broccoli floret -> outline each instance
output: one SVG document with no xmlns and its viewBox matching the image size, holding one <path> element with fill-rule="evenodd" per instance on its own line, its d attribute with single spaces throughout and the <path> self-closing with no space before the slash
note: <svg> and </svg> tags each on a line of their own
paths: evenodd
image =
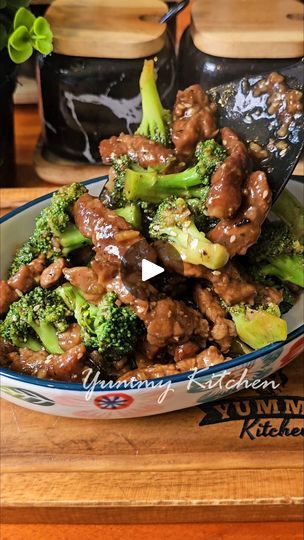
<svg viewBox="0 0 304 540">
<path fill-rule="evenodd" d="M 293 234 L 286 223 L 282 222 L 268 222 L 264 224 L 261 235 L 258 241 L 248 252 L 249 261 L 252 263 L 251 274 L 257 282 L 268 276 L 273 276 L 284 282 L 289 282 L 304 288 L 304 262 L 303 247 Z"/>
<path fill-rule="evenodd" d="M 164 240 L 171 244 L 179 253 L 182 260 L 186 262 L 198 265 L 202 265 L 214 270 L 220 268 L 226 264 L 229 258 L 229 255 L 225 247 L 219 244 L 214 244 L 206 238 L 203 232 L 198 230 L 191 215 L 191 213 L 184 199 L 173 197 L 162 202 L 159 206 L 155 216 L 152 221 L 149 230 L 151 238 L 158 240 Z"/>
<path fill-rule="evenodd" d="M 107 193 L 113 207 L 123 207 L 130 203 L 135 201 L 149 203 L 158 203 L 170 196 L 174 195 L 189 198 L 206 199 L 210 183 L 210 178 L 212 173 L 220 162 L 225 159 L 226 150 L 212 139 L 198 144 L 195 155 L 196 157 L 196 164 L 182 172 L 169 174 L 161 174 L 155 169 L 146 170 L 136 167 L 127 156 L 122 156 L 112 161 L 115 172 L 115 178 L 107 187 Z"/>
<path fill-rule="evenodd" d="M 11 306 L 4 320 L 0 321 L 0 336 L 6 341 L 19 348 L 26 347 L 36 352 L 42 349 L 42 345 L 34 336 L 34 334 L 28 324 L 21 316 L 20 306 L 18 302 L 14 302 Z"/>
<path fill-rule="evenodd" d="M 57 334 L 63 332 L 68 328 L 70 319 L 72 312 L 68 309 L 66 305 L 54 291 L 50 291 L 37 287 L 12 304 L 4 320 L 1 325 L 0 330 L 2 337 L 16 346 L 21 347 L 28 347 L 33 350 L 38 350 L 44 347 L 49 353 L 56 354 L 60 354 L 64 352 L 59 345 Z"/>
<path fill-rule="evenodd" d="M 54 194 L 48 206 L 42 210 L 36 220 L 34 232 L 29 239 L 17 252 L 8 271 L 10 276 L 17 272 L 22 265 L 29 263 L 40 254 L 45 254 L 47 261 L 51 262 L 58 257 L 62 256 L 67 257 L 70 252 L 90 243 L 90 240 L 83 236 L 72 221 L 71 214 L 72 206 L 81 195 L 87 192 L 87 188 L 81 184 L 75 183 L 64 187 Z"/>
<path fill-rule="evenodd" d="M 195 197 L 196 198 L 187 199 L 187 203 L 192 214 L 194 219 L 195 224 L 200 231 L 208 232 L 211 229 L 219 222 L 219 219 L 212 217 L 208 216 L 206 205 L 208 192 L 208 188 L 201 188 L 201 198 Z M 205 190 L 205 193 L 202 192 Z"/>
<path fill-rule="evenodd" d="M 140 78 L 140 88 L 142 103 L 142 108 L 143 114 L 141 123 L 136 132 L 136 134 L 142 135 L 162 144 L 166 145 L 170 144 L 170 129 L 171 115 L 170 111 L 163 108 L 160 99 L 156 84 L 156 80 L 153 60 L 145 60 Z"/>
<path fill-rule="evenodd" d="M 79 290 L 75 287 L 69 284 L 65 284 L 56 290 L 57 293 L 71 310 L 74 312 L 74 316 L 81 328 L 82 337 L 85 345 L 88 349 L 98 350 L 102 356 L 103 360 L 110 362 L 133 352 L 139 336 L 142 331 L 142 326 L 140 321 L 134 313 L 126 306 L 118 305 L 117 296 L 113 293 L 107 293 L 98 305 L 93 305 L 86 301 Z"/>
<path fill-rule="evenodd" d="M 133 163 L 127 155 L 123 155 L 114 159 L 113 160 L 113 168 L 115 173 L 115 177 L 113 181 L 111 179 L 111 189 L 107 183 L 106 189 L 111 203 L 111 207 L 117 207 L 115 208 L 124 207 L 127 203 L 127 201 L 124 192 L 125 177 L 126 171 L 131 165 Z"/>
<path fill-rule="evenodd" d="M 282 315 L 288 312 L 294 306 L 296 299 L 296 297 L 292 292 L 285 284 L 281 284 L 280 288 L 283 292 L 283 297 L 282 301 L 279 306 Z"/>
<path fill-rule="evenodd" d="M 130 224 L 132 228 L 137 230 L 141 230 L 142 226 L 142 219 L 141 210 L 139 206 L 135 204 L 131 204 L 121 208 L 116 209 L 115 212 L 118 215 L 124 218 L 126 222 Z"/>
<path fill-rule="evenodd" d="M 280 318 L 280 309 L 274 304 L 270 304 L 266 306 L 256 306 L 253 308 L 250 306 L 241 304 L 229 307 L 225 306 L 235 323 L 237 334 L 241 340 L 253 349 L 258 349 L 274 342 L 287 340 L 287 322 Z"/>
<path fill-rule="evenodd" d="M 304 208 L 298 199 L 285 188 L 277 200 L 272 206 L 272 210 L 276 215 L 279 218 L 286 223 L 286 224 L 292 232 L 295 239 L 302 243 L 304 242 Z"/>
<path fill-rule="evenodd" d="M 145 172 L 132 170 L 128 168 L 125 173 L 123 190 L 125 198 L 129 201 L 145 201 L 151 203 L 158 203 L 170 196 L 174 195 L 189 198 L 200 198 L 199 195 L 203 187 L 206 186 L 202 193 L 205 194 L 210 183 L 210 177 L 217 164 L 224 158 L 226 152 L 224 148 L 219 145 L 213 140 L 203 142 L 199 143 L 195 154 L 196 158 L 196 164 L 182 172 L 162 175 L 153 170 Z M 211 158 L 211 147 L 214 150 Z"/>
</svg>

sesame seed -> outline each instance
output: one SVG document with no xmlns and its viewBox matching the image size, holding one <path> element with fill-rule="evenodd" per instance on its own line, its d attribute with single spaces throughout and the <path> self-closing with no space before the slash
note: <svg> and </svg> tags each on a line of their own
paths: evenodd
<svg viewBox="0 0 304 540">
<path fill-rule="evenodd" d="M 212 272 L 212 274 L 217 276 L 221 275 L 221 272 L 217 270 L 216 270 Z"/>
<path fill-rule="evenodd" d="M 263 199 L 266 199 L 268 195 L 268 190 L 264 190 L 263 195 L 262 194 Z"/>
<path fill-rule="evenodd" d="M 232 235 L 230 238 L 230 243 L 232 243 L 236 241 L 236 235 Z"/>
</svg>

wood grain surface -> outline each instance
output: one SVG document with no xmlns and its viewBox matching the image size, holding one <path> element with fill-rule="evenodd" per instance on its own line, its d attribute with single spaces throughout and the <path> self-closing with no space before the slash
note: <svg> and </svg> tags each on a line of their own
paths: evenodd
<svg viewBox="0 0 304 540">
<path fill-rule="evenodd" d="M 159 20 L 167 11 L 166 3 L 158 0 L 114 0 L 63 0 L 55 0 L 47 11 L 46 16 L 51 26 L 54 37 L 54 52 L 61 54 L 86 57 L 107 58 L 140 58 L 158 53 L 162 48 L 165 42 L 166 25 L 160 25 Z"/>
<path fill-rule="evenodd" d="M 245 523 L 222 524 L 218 523 L 212 524 L 174 524 L 110 525 L 36 525 L 32 524 L 14 525 L 2 525 L 0 531 L 2 540 L 90 540 L 94 539 L 111 540 L 120 540 L 124 538 L 132 540 L 141 540 L 145 539 L 154 540 L 258 540 L 303 540 L 303 523 L 290 523 L 278 522 L 276 523 Z"/>
<path fill-rule="evenodd" d="M 197 0 L 193 2 L 192 15 L 192 37 L 197 48 L 204 52 L 215 56 L 233 58 L 297 58 L 303 56 L 303 5 L 296 0 L 255 0 L 251 2 L 244 0 L 203 0 Z"/>
<path fill-rule="evenodd" d="M 21 408 L 4 401 L 1 408 L 1 483 L 2 519 L 6 522 L 55 522 L 108 523 L 228 521 L 287 521 L 303 519 L 303 437 L 262 437 L 251 440 L 249 436 L 240 437 L 244 420 L 239 416 L 236 421 L 199 425 L 206 413 L 204 406 L 151 417 L 119 420 L 83 420 L 55 417 Z M 284 396 L 303 396 L 303 358 L 299 358 L 284 369 L 284 375 L 275 377 L 280 386 L 271 397 L 275 399 Z M 262 400 L 271 394 L 248 391 L 233 396 L 234 408 L 241 407 L 245 400 L 256 398 Z M 303 426 L 303 419 L 292 419 L 289 427 Z M 278 427 L 283 419 L 271 419 L 271 426 Z"/>
</svg>

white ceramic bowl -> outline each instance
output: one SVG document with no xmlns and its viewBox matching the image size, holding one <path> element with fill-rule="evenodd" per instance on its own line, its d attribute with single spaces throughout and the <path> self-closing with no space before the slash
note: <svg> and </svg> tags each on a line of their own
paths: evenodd
<svg viewBox="0 0 304 540">
<path fill-rule="evenodd" d="M 288 323 L 289 333 L 286 341 L 272 344 L 259 350 L 196 373 L 190 372 L 147 382 L 135 383 L 126 383 L 118 388 L 114 383 L 85 387 L 81 384 L 58 382 L 39 379 L 1 368 L 1 396 L 15 404 L 34 410 L 54 415 L 81 418 L 122 418 L 146 416 L 172 411 L 223 398 L 241 388 L 235 385 L 243 383 L 259 385 L 262 380 L 294 359 L 304 347 L 303 295 L 286 317 Z M 29 235 L 33 228 L 35 218 L 42 208 L 48 204 L 50 194 L 35 200 L 8 214 L 1 221 L 1 276 L 4 277 L 10 261 L 17 248 Z M 91 194 L 98 195 L 105 181 L 101 178 L 86 182 Z M 303 199 L 304 185 L 292 180 L 287 187 L 302 201 Z"/>
</svg>

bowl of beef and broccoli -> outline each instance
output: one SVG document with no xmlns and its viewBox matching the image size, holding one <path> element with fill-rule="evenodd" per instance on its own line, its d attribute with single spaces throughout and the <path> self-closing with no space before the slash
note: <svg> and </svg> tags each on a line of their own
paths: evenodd
<svg viewBox="0 0 304 540">
<path fill-rule="evenodd" d="M 303 261 L 304 214 L 302 205 L 303 185 L 291 181 L 274 204 L 265 172 L 253 169 L 247 145 L 229 127 L 217 128 L 216 106 L 198 84 L 179 91 L 172 111 L 164 109 L 159 99 L 153 62 L 146 59 L 140 80 L 143 113 L 141 123 L 135 134 L 122 134 L 100 142 L 102 163 L 110 165 L 109 177 L 65 186 L 55 193 L 32 202 L 2 218 L 2 279 L 0 283 L 0 356 L 3 397 L 21 405 L 52 414 L 81 417 L 128 417 L 149 415 L 187 407 L 224 396 L 233 391 L 233 386 L 207 384 L 221 374 L 224 381 L 235 380 L 246 369 L 246 379 L 265 378 L 299 354 L 303 341 L 303 306 L 301 293 L 304 286 Z M 152 279 L 142 280 L 142 260 L 162 266 L 163 271 Z"/>
</svg>

